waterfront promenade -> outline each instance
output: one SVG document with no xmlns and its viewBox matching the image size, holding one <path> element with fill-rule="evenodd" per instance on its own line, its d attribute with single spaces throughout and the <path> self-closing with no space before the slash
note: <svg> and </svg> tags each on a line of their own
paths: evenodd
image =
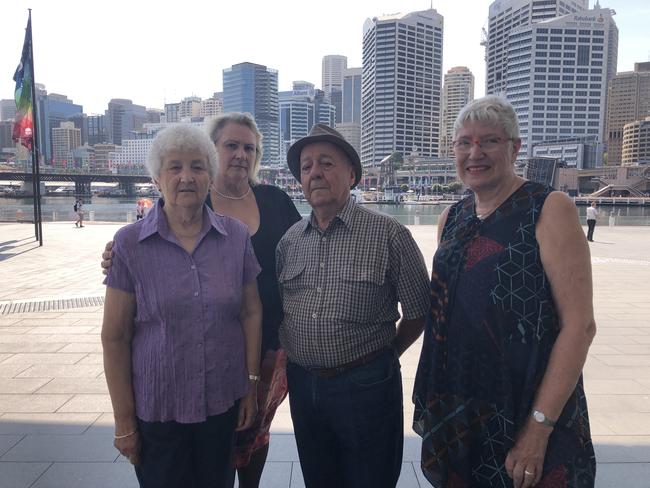
<svg viewBox="0 0 650 488">
<path fill-rule="evenodd" d="M 111 407 L 104 379 L 99 335 L 102 318 L 101 298 L 104 293 L 98 259 L 104 244 L 122 224 L 91 223 L 79 230 L 72 222 L 44 223 L 44 247 L 39 248 L 33 238 L 33 224 L 0 224 L 0 487 L 5 488 L 128 488 L 137 486 L 132 468 L 114 451 Z M 598 333 L 591 349 L 584 374 L 598 464 L 598 488 L 650 488 L 650 227 L 597 227 L 591 247 L 594 279 L 594 295 Z M 263 488 L 303 488 L 287 400 L 281 406 L 273 426 L 269 460 L 262 483 Z M 409 427 L 413 409 L 410 397 L 421 344 L 420 340 L 402 357 L 406 433 L 403 468 L 399 486 L 405 488 L 428 487 L 419 470 L 419 439 Z M 435 249 L 435 226 L 410 226 L 429 266 Z"/>
</svg>

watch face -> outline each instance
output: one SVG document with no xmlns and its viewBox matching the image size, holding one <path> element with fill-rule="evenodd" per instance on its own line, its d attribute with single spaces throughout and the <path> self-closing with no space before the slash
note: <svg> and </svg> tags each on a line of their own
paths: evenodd
<svg viewBox="0 0 650 488">
<path fill-rule="evenodd" d="M 545 415 L 542 412 L 538 411 L 534 411 L 533 414 L 534 419 L 538 422 L 541 423 L 543 423 L 546 419 Z"/>
</svg>

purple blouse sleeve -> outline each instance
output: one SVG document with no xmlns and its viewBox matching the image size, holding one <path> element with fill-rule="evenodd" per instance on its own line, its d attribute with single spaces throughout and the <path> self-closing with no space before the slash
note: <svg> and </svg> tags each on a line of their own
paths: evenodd
<svg viewBox="0 0 650 488">
<path fill-rule="evenodd" d="M 130 293 L 135 293 L 135 284 L 124 255 L 124 247 L 117 235 L 114 242 L 112 264 L 108 274 L 104 281 L 104 285 Z"/>
<path fill-rule="evenodd" d="M 254 252 L 250 237 L 246 236 L 246 241 L 244 255 L 243 285 L 246 285 L 255 280 L 261 269 Z"/>
</svg>

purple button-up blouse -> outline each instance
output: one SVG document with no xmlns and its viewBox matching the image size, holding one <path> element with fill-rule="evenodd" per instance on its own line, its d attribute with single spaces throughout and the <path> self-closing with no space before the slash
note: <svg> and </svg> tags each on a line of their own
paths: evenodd
<svg viewBox="0 0 650 488">
<path fill-rule="evenodd" d="M 111 287 L 135 294 L 137 307 L 132 342 L 132 373 L 136 415 L 144 421 L 173 421 L 191 423 L 204 421 L 207 417 L 225 412 L 248 391 L 249 382 L 245 361 L 245 346 L 242 326 L 239 319 L 243 287 L 256 279 L 260 269 L 253 251 L 246 226 L 237 220 L 216 214 L 204 206 L 203 223 L 198 245 L 190 256 L 170 230 L 160 201 L 144 219 L 121 229 L 115 234 L 113 264 L 104 283 Z"/>
</svg>

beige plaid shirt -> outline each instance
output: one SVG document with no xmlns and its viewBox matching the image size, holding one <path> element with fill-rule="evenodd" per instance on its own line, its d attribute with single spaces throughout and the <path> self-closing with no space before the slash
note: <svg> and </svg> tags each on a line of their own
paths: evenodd
<svg viewBox="0 0 650 488">
<path fill-rule="evenodd" d="M 399 301 L 405 320 L 424 317 L 429 307 L 429 282 L 423 258 L 409 231 L 391 217 L 368 210 L 349 199 L 345 206 L 324 232 L 317 228 L 313 216 L 297 223 L 288 230 L 278 245 L 276 252 L 276 267 L 285 318 L 280 327 L 280 342 L 288 354 L 290 360 L 305 367 L 335 367 L 345 364 L 390 344 L 395 336 Z"/>
</svg>

